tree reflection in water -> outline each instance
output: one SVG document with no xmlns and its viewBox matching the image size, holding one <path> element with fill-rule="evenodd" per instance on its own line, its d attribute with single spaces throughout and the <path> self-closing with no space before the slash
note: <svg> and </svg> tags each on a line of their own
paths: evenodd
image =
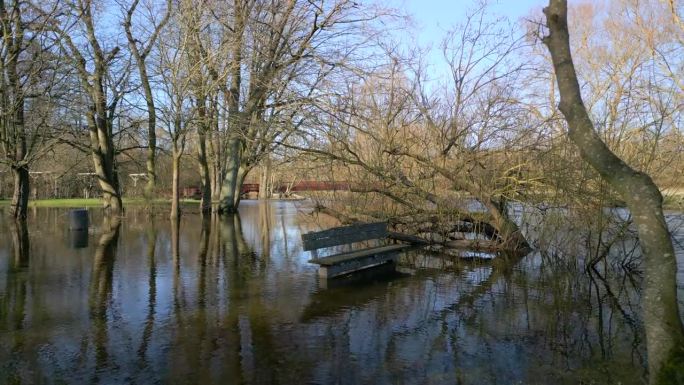
<svg viewBox="0 0 684 385">
<path fill-rule="evenodd" d="M 643 284 L 635 240 L 627 233 L 606 252 L 601 251 L 578 230 L 547 229 L 541 250 L 528 255 L 480 261 L 418 251 L 403 256 L 399 262 L 400 273 L 369 274 L 325 286 L 318 281 L 316 266 L 307 263 L 309 255 L 301 251 L 300 233 L 335 224 L 311 220 L 290 203 L 276 202 L 255 204 L 245 201 L 240 215 L 216 217 L 185 216 L 169 223 L 166 218 L 136 219 L 135 212 L 122 219 L 102 218 L 102 228 L 85 249 L 70 248 L 59 211 L 38 209 L 24 226 L 0 222 L 0 262 L 0 382 L 146 382 L 153 378 L 165 382 L 270 384 L 333 383 L 527 383 L 643 383 L 646 373 L 647 359 L 640 299 Z M 93 223 L 99 223 L 99 212 L 93 212 Z M 30 253 L 27 226 L 31 226 Z"/>
<path fill-rule="evenodd" d="M 95 353 L 96 371 L 109 365 L 109 336 L 108 332 L 110 315 L 108 311 L 112 302 L 113 274 L 121 221 L 120 216 L 111 216 L 105 215 L 102 221 L 101 232 L 94 255 L 89 298 L 90 318 L 92 324 Z"/>
</svg>

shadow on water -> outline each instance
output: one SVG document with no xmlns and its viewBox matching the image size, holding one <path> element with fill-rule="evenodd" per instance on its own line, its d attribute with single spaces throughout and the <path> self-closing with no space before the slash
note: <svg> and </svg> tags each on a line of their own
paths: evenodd
<svg viewBox="0 0 684 385">
<path fill-rule="evenodd" d="M 244 203 L 238 216 L 188 216 L 175 221 L 129 210 L 125 218 L 108 218 L 93 209 L 91 234 L 82 248 L 73 248 L 64 224 L 66 210 L 41 209 L 33 211 L 27 223 L 0 222 L 0 258 L 0 383 L 147 383 L 326 384 L 462 383 L 466 384 L 551 383 L 612 383 L 637 384 L 645 382 L 647 359 L 640 299 L 643 283 L 633 237 L 616 242 L 605 258 L 594 260 L 582 249 L 582 237 L 566 231 L 545 240 L 548 246 L 524 256 L 476 260 L 419 251 L 403 254 L 396 267 L 388 266 L 332 281 L 321 282 L 307 252 L 302 251 L 301 234 L 333 225 L 314 220 L 292 202 Z"/>
</svg>

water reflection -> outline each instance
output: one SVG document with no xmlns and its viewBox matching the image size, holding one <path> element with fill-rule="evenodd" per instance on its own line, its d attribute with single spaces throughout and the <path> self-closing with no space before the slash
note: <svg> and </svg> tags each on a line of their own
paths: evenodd
<svg viewBox="0 0 684 385">
<path fill-rule="evenodd" d="M 97 372 L 109 365 L 109 338 L 108 327 L 113 314 L 109 314 L 112 298 L 114 267 L 116 256 L 117 245 L 121 223 L 121 219 L 117 216 L 112 217 L 106 216 L 102 219 L 101 234 L 93 258 L 93 265 L 91 278 L 89 300 L 90 316 L 93 332 L 93 342 L 95 346 L 95 367 Z"/>
<path fill-rule="evenodd" d="M 10 329 L 20 330 L 24 329 L 27 312 L 27 299 L 29 287 L 27 271 L 29 266 L 29 253 L 30 247 L 27 224 L 25 220 L 10 221 L 10 232 L 12 243 L 12 250 L 8 268 L 14 279 L 7 279 L 6 289 L 7 294 L 0 303 L 1 314 L 7 314 L 0 322 L 3 330 Z M 11 341 L 7 341 L 11 347 L 10 350 L 14 353 L 20 353 L 24 348 L 24 343 L 22 335 L 16 335 Z"/>
<path fill-rule="evenodd" d="M 643 383 L 647 365 L 639 298 L 642 280 L 633 262 L 638 260 L 632 239 L 623 240 L 606 258 L 587 266 L 584 256 L 575 246 L 562 249 L 558 243 L 526 256 L 475 261 L 417 251 L 402 256 L 395 270 L 359 275 L 324 286 L 300 245 L 301 233 L 332 226 L 304 213 L 305 209 L 286 202 L 255 203 L 245 202 L 238 216 L 189 216 L 174 220 L 129 212 L 124 219 L 107 218 L 93 211 L 92 222 L 100 224 L 86 248 L 74 249 L 65 244 L 64 211 L 45 209 L 35 211 L 26 225 L 1 222 L 0 253 L 0 382 L 146 383 L 154 379 L 166 383 L 242 383 L 251 384 L 352 383 L 550 383 Z"/>
</svg>

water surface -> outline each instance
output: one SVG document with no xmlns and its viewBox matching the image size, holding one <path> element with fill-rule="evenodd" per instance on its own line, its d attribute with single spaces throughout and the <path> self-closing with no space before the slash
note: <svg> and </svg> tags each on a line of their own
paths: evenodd
<svg viewBox="0 0 684 385">
<path fill-rule="evenodd" d="M 589 270 L 581 243 L 562 250 L 549 246 L 523 257 L 497 258 L 488 261 L 464 260 L 421 251 L 402 255 L 397 273 L 386 269 L 330 283 L 318 281 L 317 266 L 307 262 L 312 255 L 302 251 L 301 233 L 334 226 L 334 222 L 309 216 L 305 204 L 289 202 L 260 203 L 247 201 L 242 203 L 239 216 L 202 220 L 199 215 L 185 215 L 177 226 L 161 215 L 149 218 L 143 210 L 129 207 L 118 231 L 103 219 L 99 209 L 91 209 L 91 230 L 80 239 L 68 231 L 66 209 L 34 209 L 24 230 L 1 216 L 0 229 L 0 383 L 134 383 L 311 384 L 415 384 L 608 383 L 639 384 L 645 381 L 646 355 L 639 300 L 639 257 L 633 240 L 626 239 L 610 257 Z"/>
</svg>

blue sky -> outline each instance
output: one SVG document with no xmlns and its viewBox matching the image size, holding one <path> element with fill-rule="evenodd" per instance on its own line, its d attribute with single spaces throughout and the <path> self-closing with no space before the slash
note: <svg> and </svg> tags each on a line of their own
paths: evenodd
<svg viewBox="0 0 684 385">
<path fill-rule="evenodd" d="M 477 0 L 395 0 L 396 7 L 411 15 L 416 25 L 415 36 L 422 45 L 432 43 L 436 46 L 447 29 L 463 20 L 468 9 L 472 9 Z M 549 0 L 490 0 L 491 9 L 494 13 L 505 16 L 514 21 L 529 15 L 532 9 L 540 9 L 547 4 Z"/>
<path fill-rule="evenodd" d="M 399 10 L 403 13 L 411 16 L 413 23 L 413 27 L 409 29 L 410 36 L 406 36 L 404 30 L 397 36 L 407 48 L 413 47 L 416 43 L 423 48 L 431 47 L 431 50 L 426 57 L 431 79 L 436 80 L 448 74 L 448 68 L 442 56 L 439 46 L 447 31 L 452 27 L 464 21 L 469 10 L 473 10 L 479 2 L 478 0 L 389 0 L 386 5 Z M 514 22 L 531 15 L 534 10 L 541 15 L 541 8 L 548 4 L 548 0 L 489 0 L 488 13 L 494 16 L 504 16 Z"/>
</svg>

